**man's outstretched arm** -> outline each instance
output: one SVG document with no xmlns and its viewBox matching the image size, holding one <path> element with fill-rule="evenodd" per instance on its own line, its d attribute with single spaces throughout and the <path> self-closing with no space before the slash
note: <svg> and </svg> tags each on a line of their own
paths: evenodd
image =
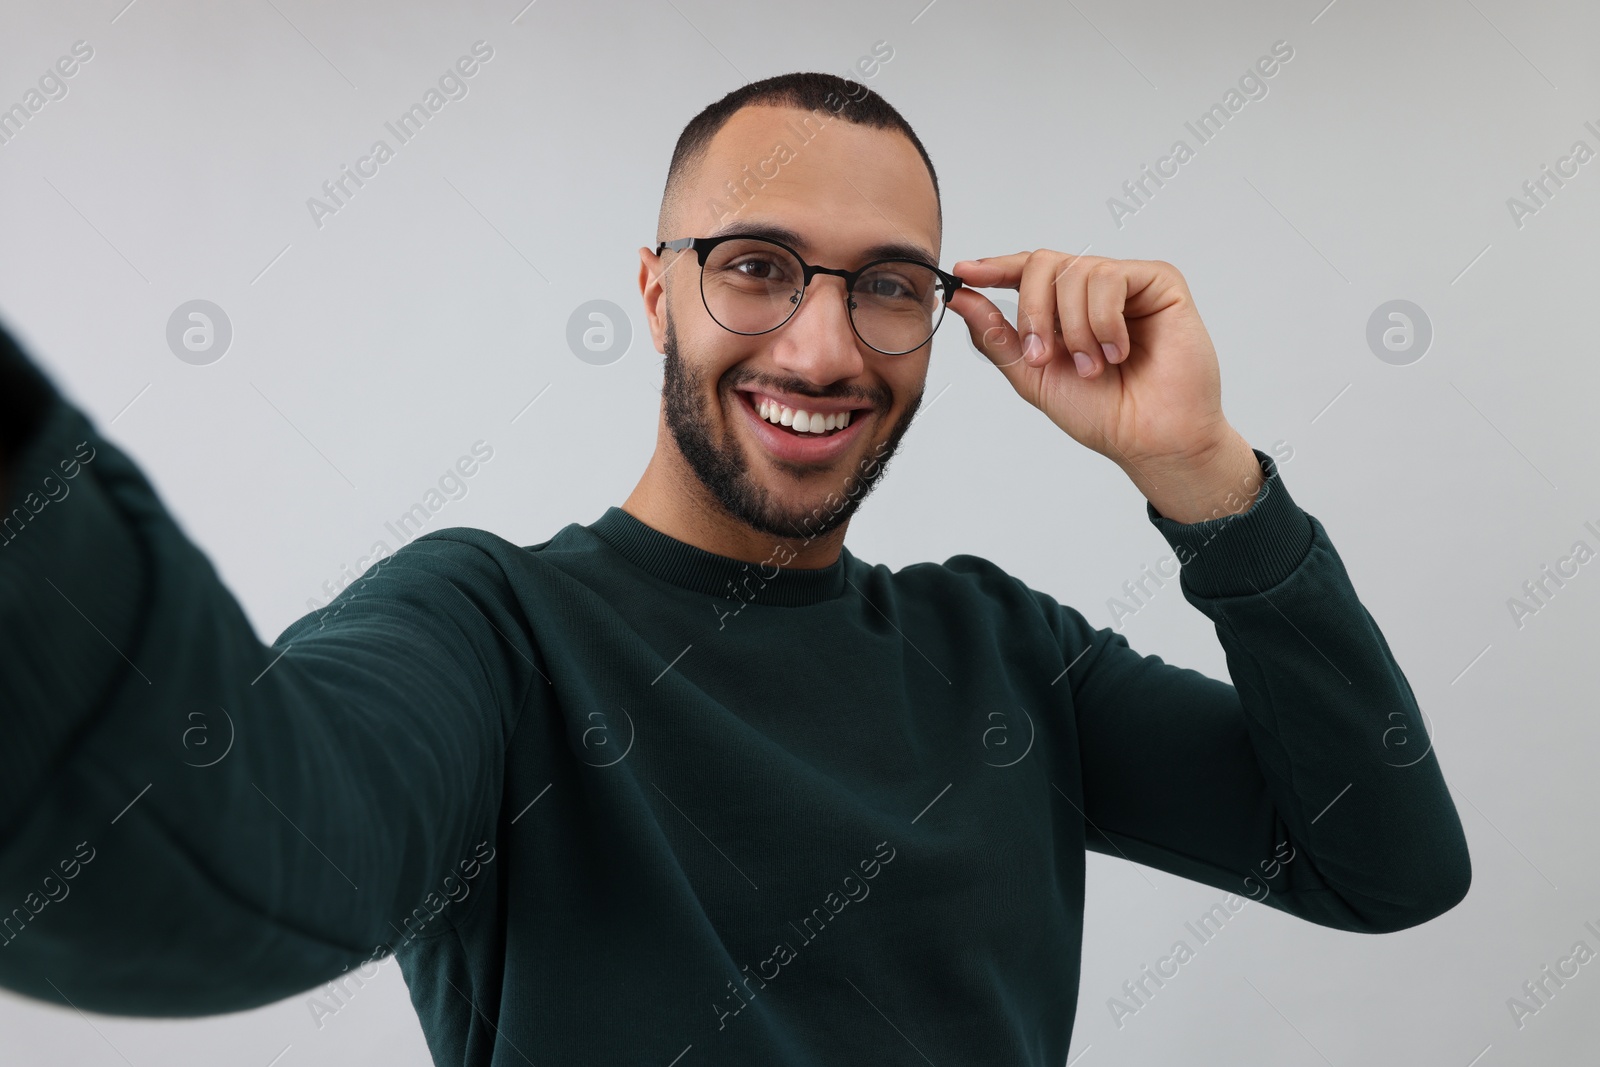
<svg viewBox="0 0 1600 1067">
<path fill-rule="evenodd" d="M 5 492 L 0 523 L 0 985 L 82 1009 L 130 1014 L 189 1015 L 251 1008 L 321 983 L 405 940 L 418 906 L 426 916 L 492 853 L 504 746 L 538 668 L 528 629 L 493 558 L 471 530 L 444 531 L 423 537 L 376 564 L 323 611 L 298 619 L 271 646 L 263 644 L 204 554 L 179 529 L 137 466 L 64 399 L 0 329 L 0 409 Z"/>
<path fill-rule="evenodd" d="M 1147 504 L 1147 514 L 1177 552 L 1183 596 L 1215 623 L 1233 685 L 1134 651 L 1119 632 L 1091 627 L 1079 612 L 1034 592 L 1073 666 L 1068 671 L 1082 766 L 1082 813 L 1088 846 L 1257 900 L 1320 925 L 1375 934 L 1421 924 L 1454 906 L 1469 890 L 1471 871 L 1466 841 L 1411 688 L 1378 627 L 1359 600 L 1323 525 L 1292 502 L 1270 456 L 1255 451 L 1265 482 L 1249 510 L 1201 522 L 1175 523 Z"/>
</svg>

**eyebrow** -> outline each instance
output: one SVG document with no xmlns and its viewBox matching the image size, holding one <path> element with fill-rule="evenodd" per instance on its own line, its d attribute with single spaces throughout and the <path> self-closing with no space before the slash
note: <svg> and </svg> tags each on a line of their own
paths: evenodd
<svg viewBox="0 0 1600 1067">
<path fill-rule="evenodd" d="M 766 223 L 733 223 L 708 236 L 713 238 L 733 234 L 765 238 L 789 245 L 804 254 L 810 254 L 810 246 L 801 234 L 781 225 Z M 883 259 L 907 259 L 937 268 L 937 258 L 917 244 L 894 241 L 875 244 L 862 250 L 862 263 Z"/>
</svg>

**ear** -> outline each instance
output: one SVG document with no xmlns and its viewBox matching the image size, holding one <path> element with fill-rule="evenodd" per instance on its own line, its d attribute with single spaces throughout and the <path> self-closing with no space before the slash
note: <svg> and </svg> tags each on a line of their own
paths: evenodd
<svg viewBox="0 0 1600 1067">
<path fill-rule="evenodd" d="M 661 258 L 648 247 L 640 247 L 640 263 L 639 282 L 646 315 L 655 348 L 660 353 L 664 353 L 666 298 L 666 290 Z"/>
</svg>

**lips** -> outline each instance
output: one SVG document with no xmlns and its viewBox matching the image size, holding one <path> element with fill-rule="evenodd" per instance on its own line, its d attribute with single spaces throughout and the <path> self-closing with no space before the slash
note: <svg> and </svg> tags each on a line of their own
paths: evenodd
<svg viewBox="0 0 1600 1067">
<path fill-rule="evenodd" d="M 756 405 L 760 402 L 758 394 L 738 389 L 738 404 L 754 435 L 771 456 L 791 463 L 814 464 L 830 462 L 849 447 L 873 413 L 871 408 L 833 409 L 851 411 L 850 421 L 847 426 L 822 433 L 798 432 L 772 423 L 762 418 Z"/>
</svg>

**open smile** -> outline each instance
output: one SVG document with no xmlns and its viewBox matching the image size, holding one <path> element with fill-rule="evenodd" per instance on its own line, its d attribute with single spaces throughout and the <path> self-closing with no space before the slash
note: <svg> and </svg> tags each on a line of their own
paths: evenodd
<svg viewBox="0 0 1600 1067">
<path fill-rule="evenodd" d="M 758 390 L 738 389 L 739 404 L 754 434 L 770 454 L 790 462 L 817 463 L 830 461 L 847 449 L 870 419 L 874 409 L 863 405 L 852 406 L 818 399 L 815 405 L 823 411 L 792 407 Z"/>
</svg>

